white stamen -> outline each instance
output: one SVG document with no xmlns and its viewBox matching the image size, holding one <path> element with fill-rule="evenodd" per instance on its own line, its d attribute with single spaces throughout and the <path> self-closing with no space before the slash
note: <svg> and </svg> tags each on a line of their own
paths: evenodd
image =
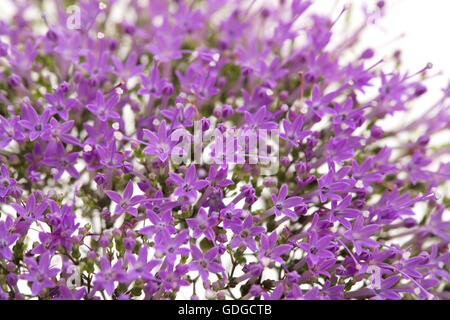
<svg viewBox="0 0 450 320">
<path fill-rule="evenodd" d="M 215 299 L 216 295 L 216 293 L 215 292 L 211 290 L 207 290 L 205 294 L 205 297 L 208 299 Z"/>
<path fill-rule="evenodd" d="M 421 289 L 419 288 L 415 288 L 414 291 L 415 294 L 418 295 L 421 293 Z"/>
<path fill-rule="evenodd" d="M 216 65 L 217 64 L 213 61 L 212 60 L 209 64 L 210 67 L 215 67 Z"/>
<path fill-rule="evenodd" d="M 409 259 L 411 255 L 412 254 L 408 251 L 406 252 L 404 252 L 402 256 L 403 256 L 404 259 Z"/>
<path fill-rule="evenodd" d="M 154 126 L 158 126 L 160 123 L 160 121 L 159 120 L 155 118 L 152 123 L 153 123 Z"/>
<path fill-rule="evenodd" d="M 116 90 L 115 90 L 118 95 L 122 95 L 124 91 L 123 90 L 123 89 L 119 87 L 120 88 L 116 88 Z"/>
<path fill-rule="evenodd" d="M 368 218 L 370 216 L 370 212 L 367 210 L 366 210 L 362 212 L 363 216 L 363 217 Z"/>
<path fill-rule="evenodd" d="M 281 110 L 286 111 L 290 108 L 289 107 L 287 104 L 283 104 L 281 107 Z"/>
<path fill-rule="evenodd" d="M 121 141 L 123 138 L 123 134 L 119 131 L 115 131 L 114 133 L 114 137 L 117 138 L 115 139 Z"/>
<path fill-rule="evenodd" d="M 153 25 L 156 27 L 158 27 L 162 26 L 164 21 L 164 17 L 161 15 L 157 15 L 159 16 L 154 17 L 153 21 Z"/>
<path fill-rule="evenodd" d="M 263 257 L 261 260 L 262 265 L 265 267 L 267 267 L 270 263 L 270 259 L 266 257 Z"/>
<path fill-rule="evenodd" d="M 56 175 L 58 172 L 59 171 L 55 168 L 52 168 L 50 171 L 52 175 Z"/>
<path fill-rule="evenodd" d="M 435 198 L 435 200 L 439 200 L 443 197 L 442 196 L 438 191 L 437 188 L 433 188 L 432 191 Z"/>
<path fill-rule="evenodd" d="M 220 54 L 218 53 L 214 53 L 212 57 L 214 61 L 218 62 L 220 58 Z"/>
<path fill-rule="evenodd" d="M 97 38 L 99 39 L 103 39 L 105 36 L 102 32 L 98 32 L 97 34 Z"/>
<path fill-rule="evenodd" d="M 86 152 L 90 152 L 94 149 L 89 145 L 87 145 L 89 144 L 85 145 L 83 149 L 85 153 Z"/>
<path fill-rule="evenodd" d="M 303 114 L 307 114 L 308 112 L 308 107 L 305 105 L 303 105 L 300 110 L 301 113 Z"/>
<path fill-rule="evenodd" d="M 445 263 L 443 261 L 439 261 L 438 263 L 438 267 L 442 269 L 443 267 L 444 269 Z"/>
<path fill-rule="evenodd" d="M 120 126 L 121 125 L 117 122 L 115 122 L 112 124 L 112 128 L 115 130 L 119 130 Z"/>
<path fill-rule="evenodd" d="M 358 188 L 363 188 L 364 186 L 363 182 L 360 180 L 358 180 L 355 185 L 357 189 Z"/>
<path fill-rule="evenodd" d="M 266 93 L 268 96 L 272 96 L 273 95 L 273 91 L 271 89 L 267 89 L 266 92 Z"/>
<path fill-rule="evenodd" d="M 98 6 L 100 10 L 102 10 L 106 9 L 107 5 L 103 2 L 100 2 Z"/>
</svg>

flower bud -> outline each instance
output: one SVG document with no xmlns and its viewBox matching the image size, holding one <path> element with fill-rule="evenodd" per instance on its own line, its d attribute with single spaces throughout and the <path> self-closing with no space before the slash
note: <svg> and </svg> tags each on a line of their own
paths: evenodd
<svg viewBox="0 0 450 320">
<path fill-rule="evenodd" d="M 58 40 L 58 36 L 56 32 L 54 30 L 50 29 L 49 29 L 46 34 L 46 38 L 50 40 L 51 41 L 56 42 Z"/>
<path fill-rule="evenodd" d="M 371 129 L 371 137 L 375 139 L 378 139 L 382 137 L 384 133 L 383 129 L 381 127 L 374 125 Z"/>
<path fill-rule="evenodd" d="M 225 120 L 226 119 L 233 115 L 234 111 L 233 107 L 227 104 L 224 104 L 222 107 L 222 116 Z"/>
<path fill-rule="evenodd" d="M 11 74 L 8 78 L 7 81 L 9 86 L 11 87 L 15 87 L 21 84 L 22 82 L 22 81 L 21 77 L 15 74 Z"/>
<path fill-rule="evenodd" d="M 415 227 L 418 223 L 417 222 L 414 218 L 407 218 L 403 220 L 403 225 L 407 228 L 411 228 Z"/>
<path fill-rule="evenodd" d="M 134 249 L 136 242 L 133 238 L 129 237 L 126 237 L 128 238 L 125 238 L 123 242 L 124 244 L 125 249 L 129 251 L 132 251 Z"/>
<path fill-rule="evenodd" d="M 106 236 L 102 235 L 99 240 L 98 242 L 99 246 L 103 248 L 107 248 L 109 246 L 110 242 L 110 241 Z"/>
</svg>

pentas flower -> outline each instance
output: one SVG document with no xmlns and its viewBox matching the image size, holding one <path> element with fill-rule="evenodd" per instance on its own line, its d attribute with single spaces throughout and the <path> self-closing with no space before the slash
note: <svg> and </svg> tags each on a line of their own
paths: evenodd
<svg viewBox="0 0 450 320">
<path fill-rule="evenodd" d="M 113 110 L 116 106 L 119 100 L 119 96 L 114 92 L 106 99 L 105 99 L 104 95 L 101 91 L 97 91 L 95 101 L 95 103 L 88 104 L 86 107 L 89 111 L 96 115 L 100 121 L 107 121 L 108 119 L 119 120 L 121 116 L 117 112 Z"/>
<path fill-rule="evenodd" d="M 223 267 L 219 263 L 215 262 L 215 260 L 218 254 L 218 248 L 214 247 L 209 250 L 204 254 L 201 251 L 196 245 L 190 245 L 190 251 L 192 255 L 193 261 L 189 265 L 189 269 L 194 271 L 198 271 L 206 288 L 210 289 L 209 280 L 208 282 L 209 277 L 209 273 L 220 273 L 224 271 Z"/>
<path fill-rule="evenodd" d="M 162 234 L 162 238 L 161 241 L 155 244 L 155 249 L 165 254 L 167 260 L 170 264 L 174 263 L 179 255 L 189 255 L 189 249 L 181 246 L 187 243 L 189 236 L 189 230 L 186 229 L 176 234 L 174 237 L 168 235 Z"/>
<path fill-rule="evenodd" d="M 186 172 L 184 179 L 179 175 L 175 173 L 170 173 L 170 177 L 178 187 L 174 191 L 173 195 L 180 197 L 185 197 L 188 199 L 197 199 L 197 191 L 202 189 L 208 185 L 208 181 L 204 180 L 198 180 L 196 176 L 196 170 L 195 165 L 191 165 Z"/>
<path fill-rule="evenodd" d="M 122 259 L 118 259 L 112 267 L 108 258 L 102 257 L 100 261 L 100 272 L 96 273 L 93 284 L 93 288 L 91 292 L 91 296 L 92 294 L 99 290 L 104 290 L 109 296 L 113 295 L 115 286 L 114 284 L 117 280 L 117 282 L 125 282 L 127 279 L 127 275 L 123 267 L 123 263 Z"/>
<path fill-rule="evenodd" d="M 172 154 L 172 150 L 174 146 L 178 143 L 178 138 L 177 140 L 171 139 L 171 130 L 166 128 L 166 122 L 164 119 L 159 125 L 157 133 L 155 133 L 147 129 L 144 129 L 143 132 L 144 137 L 149 141 L 146 143 L 146 147 L 143 152 L 149 154 L 157 155 L 160 160 L 164 162 Z"/>
<path fill-rule="evenodd" d="M 74 152 L 67 154 L 62 143 L 60 141 L 56 146 L 55 150 L 49 149 L 49 147 L 46 151 L 45 158 L 40 163 L 53 167 L 54 171 L 54 177 L 55 181 L 59 179 L 65 171 L 74 178 L 79 178 L 80 176 L 74 165 L 79 156 L 79 152 Z"/>
<path fill-rule="evenodd" d="M 50 110 L 46 108 L 40 116 L 32 106 L 25 106 L 23 110 L 19 124 L 27 130 L 30 140 L 33 141 L 40 137 L 47 125 L 50 115 Z"/>
<path fill-rule="evenodd" d="M 136 217 L 137 217 L 138 213 L 137 208 L 134 207 L 142 201 L 147 197 L 141 195 L 133 196 L 133 182 L 130 180 L 127 184 L 122 195 L 112 190 L 106 190 L 105 192 L 112 201 L 116 203 L 116 208 L 115 206 L 114 214 L 128 213 Z"/>
<path fill-rule="evenodd" d="M 147 216 L 150 221 L 152 225 L 143 227 L 139 232 L 140 234 L 144 235 L 149 238 L 155 237 L 155 242 L 160 242 L 164 237 L 168 237 L 171 235 L 176 233 L 176 229 L 172 224 L 174 220 L 171 214 L 171 211 L 166 211 L 158 215 L 153 212 L 148 210 L 147 212 Z"/>
<path fill-rule="evenodd" d="M 137 61 L 137 56 L 136 52 L 132 51 L 129 55 L 126 60 L 125 64 L 123 64 L 121 60 L 114 56 L 111 57 L 112 62 L 114 63 L 115 69 L 114 74 L 115 74 L 120 78 L 125 81 L 129 80 L 129 79 L 138 74 L 144 69 L 144 65 L 136 65 Z"/>
<path fill-rule="evenodd" d="M 234 224 L 230 226 L 235 235 L 232 240 L 230 244 L 231 248 L 242 247 L 242 246 L 250 248 L 253 252 L 257 251 L 256 243 L 254 237 L 264 232 L 265 228 L 261 226 L 253 226 L 253 218 L 250 213 L 244 220 L 241 224 Z"/>
<path fill-rule="evenodd" d="M 362 252 L 362 246 L 369 247 L 376 247 L 380 244 L 378 242 L 370 238 L 369 237 L 373 234 L 379 231 L 381 228 L 380 226 L 375 224 L 371 224 L 364 226 L 364 216 L 358 216 L 355 221 L 353 225 L 351 226 L 351 230 L 349 230 L 344 233 L 344 237 L 352 242 L 358 255 Z"/>
<path fill-rule="evenodd" d="M 9 171 L 8 171 L 7 167 L 3 164 L 2 163 L 0 170 L 0 198 L 5 197 L 8 193 L 12 187 L 16 185 L 16 180 L 10 177 Z"/>
<path fill-rule="evenodd" d="M 61 123 L 56 120 L 53 116 L 50 120 L 49 124 L 42 134 L 42 140 L 47 141 L 51 141 L 49 142 L 53 144 L 47 148 L 54 149 L 56 144 L 60 141 L 67 144 L 80 145 L 80 143 L 77 138 L 73 137 L 70 133 L 71 129 L 73 128 L 74 122 L 73 120 Z"/>
<path fill-rule="evenodd" d="M 335 112 L 328 106 L 332 100 L 337 96 L 337 92 L 332 92 L 322 96 L 322 92 L 318 85 L 314 85 L 312 93 L 312 97 L 311 100 L 305 100 L 305 103 L 316 116 L 320 119 L 324 116 L 325 113 L 331 113 Z"/>
<path fill-rule="evenodd" d="M 299 244 L 299 245 L 307 254 L 307 258 L 309 262 L 313 265 L 317 264 L 320 260 L 334 258 L 334 252 L 331 250 L 332 246 L 332 241 L 333 237 L 332 235 L 326 236 L 319 238 L 318 233 L 313 231 L 309 236 L 309 241 L 306 241 Z"/>
<path fill-rule="evenodd" d="M 134 280 L 141 277 L 145 280 L 153 280 L 154 278 L 151 272 L 153 268 L 155 268 L 161 262 L 157 260 L 152 260 L 148 261 L 148 246 L 144 246 L 140 249 L 137 260 L 134 255 L 128 252 L 125 255 L 127 260 L 131 267 L 131 271 L 128 274 L 128 280 Z"/>
<path fill-rule="evenodd" d="M 48 203 L 46 199 L 43 199 L 38 205 L 36 199 L 34 192 L 29 197 L 25 205 L 25 206 L 20 205 L 16 203 L 11 203 L 11 206 L 15 209 L 19 216 L 23 218 L 27 221 L 31 221 L 40 220 L 43 218 L 43 212 L 48 208 Z"/>
<path fill-rule="evenodd" d="M 18 116 L 11 117 L 7 119 L 0 115 L 0 148 L 4 148 L 9 145 L 12 140 L 20 141 L 26 139 L 21 129 L 19 122 L 20 117 Z"/>
<path fill-rule="evenodd" d="M 10 246 L 14 244 L 19 237 L 19 234 L 15 233 L 10 234 L 10 233 L 6 224 L 4 221 L 0 221 L 0 256 L 4 259 L 11 260 L 12 258 L 12 250 L 11 252 Z"/>
<path fill-rule="evenodd" d="M 56 285 L 52 278 L 58 274 L 60 270 L 57 268 L 50 268 L 50 254 L 47 252 L 40 256 L 38 264 L 35 259 L 31 258 L 25 258 L 26 267 L 28 271 L 28 273 L 24 275 L 24 279 L 28 281 L 32 282 L 31 290 L 33 295 L 38 295 L 43 289 L 55 287 Z"/>
<path fill-rule="evenodd" d="M 283 214 L 293 219 L 298 218 L 294 211 L 289 208 L 303 204 L 303 199 L 300 197 L 290 197 L 286 199 L 288 190 L 286 183 L 280 189 L 278 196 L 272 195 L 272 200 L 274 207 L 274 211 L 277 217 Z"/>
<path fill-rule="evenodd" d="M 156 98 L 160 98 L 162 94 L 163 86 L 168 82 L 167 78 L 160 78 L 158 67 L 158 63 L 155 61 L 154 65 L 149 77 L 147 77 L 142 74 L 140 76 L 142 83 L 143 88 L 138 90 L 138 94 L 144 95 L 148 95 L 152 96 Z"/>
<path fill-rule="evenodd" d="M 212 228 L 217 225 L 217 219 L 214 217 L 208 215 L 204 209 L 200 208 L 195 218 L 190 218 L 186 219 L 186 223 L 187 223 L 189 227 L 193 229 L 195 238 L 199 238 L 203 234 L 210 240 L 214 242 L 215 240 L 215 233 Z"/>
<path fill-rule="evenodd" d="M 292 247 L 291 245 L 287 244 L 277 245 L 277 234 L 275 230 L 268 237 L 264 234 L 261 235 L 261 249 L 259 253 L 258 258 L 264 265 L 268 265 L 268 261 L 272 260 L 280 263 L 284 263 L 280 256 L 285 253 L 289 251 Z"/>
<path fill-rule="evenodd" d="M 171 264 L 164 270 L 159 271 L 158 274 L 161 279 L 165 290 L 179 291 L 180 287 L 185 286 L 189 286 L 189 281 L 182 278 L 189 270 L 189 266 L 181 263 L 175 267 Z"/>
<path fill-rule="evenodd" d="M 49 109 L 53 115 L 58 114 L 63 120 L 67 121 L 69 117 L 69 110 L 77 104 L 79 103 L 77 99 L 71 98 L 65 98 L 65 93 L 63 89 L 59 88 L 54 91 L 54 95 L 49 93 L 45 94 L 45 99 L 50 105 Z"/>
<path fill-rule="evenodd" d="M 283 126 L 284 132 L 280 134 L 280 137 L 296 147 L 298 147 L 301 142 L 313 132 L 311 131 L 302 129 L 304 121 L 304 115 L 299 115 L 291 122 L 283 118 Z"/>
</svg>

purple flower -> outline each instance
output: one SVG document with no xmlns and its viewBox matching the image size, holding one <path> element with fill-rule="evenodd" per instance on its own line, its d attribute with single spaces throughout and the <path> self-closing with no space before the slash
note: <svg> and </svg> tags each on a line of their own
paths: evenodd
<svg viewBox="0 0 450 320">
<path fill-rule="evenodd" d="M 215 240 L 215 233 L 212 228 L 217 225 L 217 218 L 208 215 L 204 209 L 200 208 L 195 218 L 190 218 L 186 219 L 186 223 L 187 223 L 189 227 L 193 229 L 195 238 L 199 238 L 203 234 L 210 240 L 214 242 Z"/>
<path fill-rule="evenodd" d="M 12 187 L 16 186 L 16 180 L 12 178 L 10 178 L 10 175 L 8 170 L 4 164 L 2 164 L 0 170 L 0 198 L 5 197 L 8 193 Z"/>
<path fill-rule="evenodd" d="M 373 224 L 364 226 L 364 219 L 362 215 L 359 215 L 356 219 L 351 229 L 344 233 L 344 237 L 352 242 L 356 250 L 356 253 L 359 254 L 362 252 L 362 246 L 371 247 L 376 247 L 380 244 L 378 242 L 368 237 L 382 229 L 379 225 Z"/>
<path fill-rule="evenodd" d="M 236 225 L 232 225 L 230 226 L 235 235 L 232 240 L 230 244 L 230 248 L 235 248 L 243 245 L 249 248 L 256 253 L 257 249 L 256 244 L 254 237 L 264 232 L 265 228 L 261 226 L 253 226 L 253 218 L 250 213 L 245 219 L 242 224 Z"/>
<path fill-rule="evenodd" d="M 175 173 L 170 173 L 170 177 L 175 183 L 178 187 L 175 190 L 173 194 L 179 197 L 185 197 L 192 200 L 197 198 L 197 191 L 202 189 L 208 185 L 208 182 L 205 180 L 198 180 L 196 176 L 196 170 L 195 165 L 191 165 L 187 171 L 184 179 L 179 175 Z"/>
<path fill-rule="evenodd" d="M 223 227 L 226 229 L 230 229 L 232 225 L 236 224 L 239 225 L 241 224 L 241 218 L 243 211 L 242 209 L 235 208 L 235 206 L 233 202 L 231 202 L 228 206 L 220 210 L 219 220 L 223 220 Z"/>
<path fill-rule="evenodd" d="M 56 300 L 81 300 L 86 294 L 86 287 L 83 287 L 77 290 L 73 291 L 67 287 L 63 285 L 59 285 L 59 296 L 53 299 Z"/>
<path fill-rule="evenodd" d="M 131 281 L 136 279 L 141 278 L 145 280 L 154 280 L 155 278 L 151 272 L 161 261 L 156 260 L 152 260 L 148 261 L 148 246 L 144 245 L 140 250 L 136 259 L 135 255 L 128 252 L 125 255 L 127 260 L 132 268 L 128 273 L 128 279 Z"/>
<path fill-rule="evenodd" d="M 181 246 L 188 242 L 189 236 L 189 229 L 185 229 L 181 231 L 173 238 L 168 235 L 162 234 L 162 240 L 155 244 L 155 249 L 165 254 L 167 261 L 171 264 L 173 264 L 177 258 L 178 255 L 189 255 L 189 249 Z"/>
<path fill-rule="evenodd" d="M 351 223 L 346 219 L 351 218 L 356 218 L 362 214 L 358 209 L 349 208 L 352 200 L 352 197 L 349 193 L 338 205 L 338 201 L 334 200 L 331 201 L 330 221 L 333 222 L 338 221 L 347 228 L 351 230 Z"/>
<path fill-rule="evenodd" d="M 169 264 L 166 270 L 162 270 L 158 272 L 163 284 L 165 290 L 169 290 L 178 291 L 181 286 L 189 286 L 189 281 L 188 281 L 182 277 L 189 271 L 189 266 L 184 264 L 179 263 L 174 269 L 172 264 Z"/>
<path fill-rule="evenodd" d="M 138 195 L 133 197 L 133 182 L 130 180 L 127 184 L 124 190 L 123 196 L 116 192 L 112 190 L 106 190 L 105 192 L 112 201 L 116 203 L 116 208 L 115 206 L 114 214 L 128 213 L 137 218 L 138 212 L 135 206 L 143 201 L 147 197 Z"/>
<path fill-rule="evenodd" d="M 161 98 L 162 92 L 164 85 L 168 83 L 167 78 L 160 78 L 158 67 L 158 64 L 155 60 L 154 66 L 151 72 L 149 77 L 147 77 L 142 74 L 140 76 L 142 82 L 143 88 L 138 89 L 138 94 L 145 95 L 143 94 L 152 96 L 156 98 Z"/>
<path fill-rule="evenodd" d="M 302 129 L 304 121 L 304 115 L 299 115 L 291 123 L 285 119 L 283 119 L 283 125 L 284 133 L 281 133 L 280 136 L 283 139 L 287 141 L 294 146 L 298 147 L 302 140 L 310 135 L 311 135 L 312 131 L 308 130 L 304 130 Z"/>
<path fill-rule="evenodd" d="M 0 221 L 0 255 L 3 259 L 10 260 L 12 259 L 12 252 L 10 248 L 11 245 L 19 238 L 19 234 L 15 233 L 10 233 L 6 224 L 4 221 Z"/>
<path fill-rule="evenodd" d="M 332 109 L 327 105 L 336 97 L 337 93 L 338 92 L 332 92 L 327 94 L 323 96 L 322 95 L 320 88 L 316 85 L 314 85 L 312 93 L 312 99 L 310 100 L 305 100 L 305 102 L 313 113 L 320 119 L 324 116 L 325 112 L 333 114 L 333 109 Z"/>
<path fill-rule="evenodd" d="M 144 235 L 150 239 L 155 235 L 155 242 L 160 242 L 165 237 L 170 237 L 172 234 L 176 233 L 176 229 L 172 225 L 173 221 L 174 221 L 170 210 L 165 211 L 159 215 L 155 214 L 153 211 L 147 210 L 147 217 L 153 225 L 143 227 L 139 232 Z"/>
<path fill-rule="evenodd" d="M 27 130 L 29 135 L 30 140 L 33 141 L 40 137 L 47 125 L 50 115 L 50 109 L 45 109 L 42 115 L 38 115 L 35 109 L 31 106 L 27 106 L 23 108 L 22 116 L 22 120 L 19 121 L 19 124 Z"/>
<path fill-rule="evenodd" d="M 136 65 L 137 61 L 137 56 L 136 52 L 132 51 L 128 56 L 124 65 L 121 60 L 114 56 L 111 57 L 112 62 L 114 63 L 115 69 L 114 74 L 116 75 L 125 81 L 129 80 L 129 79 L 138 74 L 144 69 L 144 65 Z"/>
<path fill-rule="evenodd" d="M 289 209 L 291 208 L 303 204 L 303 198 L 294 196 L 286 199 L 288 190 L 286 184 L 283 184 L 279 192 L 278 196 L 272 195 L 272 200 L 274 207 L 274 211 L 277 217 L 283 214 L 293 219 L 297 219 L 298 217 L 294 210 Z"/>
<path fill-rule="evenodd" d="M 157 155 L 162 162 L 166 161 L 168 157 L 171 153 L 173 148 L 178 142 L 178 140 L 174 142 L 171 138 L 170 128 L 169 131 L 166 127 L 166 121 L 164 120 L 160 123 L 157 134 L 147 129 L 143 129 L 143 133 L 148 142 L 143 152 L 149 154 Z"/>
<path fill-rule="evenodd" d="M 55 171 L 54 172 L 54 177 L 55 181 L 59 179 L 66 170 L 73 178 L 79 178 L 80 176 L 78 172 L 74 166 L 74 164 L 78 158 L 79 154 L 78 152 L 74 152 L 66 154 L 63 144 L 60 142 L 56 144 L 56 150 L 53 150 L 48 147 L 46 151 L 45 158 L 40 162 L 43 164 L 54 167 Z"/>
<path fill-rule="evenodd" d="M 269 260 L 273 260 L 282 264 L 284 263 L 280 256 L 285 253 L 289 251 L 292 247 L 291 245 L 287 244 L 277 245 L 277 234 L 274 230 L 268 237 L 264 234 L 261 235 L 261 249 L 258 255 L 258 259 L 266 266 Z"/>
<path fill-rule="evenodd" d="M 65 92 L 61 89 L 56 89 L 54 95 L 48 93 L 44 95 L 46 100 L 50 105 L 49 109 L 52 115 L 58 114 L 63 120 L 67 121 L 69 117 L 68 111 L 77 104 L 79 103 L 78 100 L 71 98 L 65 99 Z"/>
<path fill-rule="evenodd" d="M 93 284 L 93 288 L 90 295 L 92 296 L 95 292 L 101 290 L 105 290 L 107 294 L 111 296 L 114 292 L 115 282 L 127 282 L 127 275 L 123 267 L 123 261 L 119 258 L 113 267 L 107 257 L 102 257 L 100 261 L 100 272 L 96 273 L 95 278 Z"/>
<path fill-rule="evenodd" d="M 333 244 L 332 242 L 333 236 L 330 235 L 319 238 L 318 233 L 313 231 L 309 235 L 309 241 L 300 243 L 300 247 L 307 253 L 307 258 L 311 265 L 318 264 L 319 260 L 328 259 L 334 258 L 335 256 L 334 252 L 330 250 Z"/>
<path fill-rule="evenodd" d="M 29 196 L 27 201 L 25 207 L 16 203 L 11 203 L 11 206 L 16 210 L 19 215 L 27 221 L 31 221 L 40 220 L 43 218 L 43 212 L 47 209 L 48 205 L 48 203 L 46 199 L 42 200 L 40 204 L 36 204 L 36 199 L 34 193 Z"/>
<path fill-rule="evenodd" d="M 32 282 L 31 290 L 33 295 L 38 295 L 42 290 L 42 289 L 55 287 L 57 285 L 50 279 L 57 275 L 61 271 L 57 268 L 50 268 L 50 254 L 47 252 L 40 256 L 39 264 L 35 259 L 26 257 L 25 261 L 28 272 L 25 276 L 25 280 Z"/>
<path fill-rule="evenodd" d="M 215 260 L 218 254 L 218 248 L 214 247 L 209 250 L 204 254 L 201 251 L 196 245 L 190 244 L 190 251 L 192 255 L 193 261 L 189 265 L 189 269 L 194 271 L 198 271 L 201 277 L 206 288 L 209 289 L 210 287 L 208 279 L 209 277 L 209 273 L 219 273 L 224 272 L 223 267 L 219 263 L 215 262 Z"/>
<path fill-rule="evenodd" d="M 100 121 L 106 121 L 109 119 L 118 120 L 120 119 L 120 115 L 112 109 L 118 104 L 119 96 L 115 92 L 111 94 L 111 96 L 105 100 L 105 98 L 101 90 L 97 90 L 96 96 L 95 103 L 88 104 L 86 107 L 89 111 L 96 115 Z"/>
</svg>

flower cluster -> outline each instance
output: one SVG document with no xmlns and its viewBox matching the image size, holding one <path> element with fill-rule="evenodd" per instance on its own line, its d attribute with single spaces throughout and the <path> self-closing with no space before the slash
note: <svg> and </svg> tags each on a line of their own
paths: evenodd
<svg viewBox="0 0 450 320">
<path fill-rule="evenodd" d="M 409 106 L 427 92 L 424 82 L 431 64 L 413 75 L 403 72 L 400 52 L 378 61 L 376 49 L 368 48 L 359 53 L 357 44 L 364 31 L 384 15 L 385 1 L 367 1 L 362 25 L 336 40 L 335 30 L 349 12 L 346 8 L 332 17 L 315 13 L 310 0 L 248 1 L 237 0 L 171 1 L 130 1 L 124 15 L 119 1 L 78 0 L 70 11 L 59 1 L 15 1 L 15 15 L 0 22 L 0 299 L 256 299 L 450 299 L 450 220 L 446 220 L 450 198 L 444 195 L 449 180 L 450 86 L 421 117 L 389 127 L 385 120 L 395 114 L 408 114 Z M 187 138 L 207 158 L 175 160 L 186 151 L 178 145 Z M 280 165 L 272 175 L 262 175 L 267 162 L 275 154 Z M 245 144 L 245 137 L 269 148 L 267 155 L 255 154 L 255 146 Z M 232 153 L 218 150 L 223 139 L 208 139 L 216 134 L 229 135 L 225 148 L 236 147 Z M 273 137 L 263 130 L 279 130 L 278 144 L 273 145 Z M 26 13 L 41 11 L 41 16 Z"/>
</svg>

